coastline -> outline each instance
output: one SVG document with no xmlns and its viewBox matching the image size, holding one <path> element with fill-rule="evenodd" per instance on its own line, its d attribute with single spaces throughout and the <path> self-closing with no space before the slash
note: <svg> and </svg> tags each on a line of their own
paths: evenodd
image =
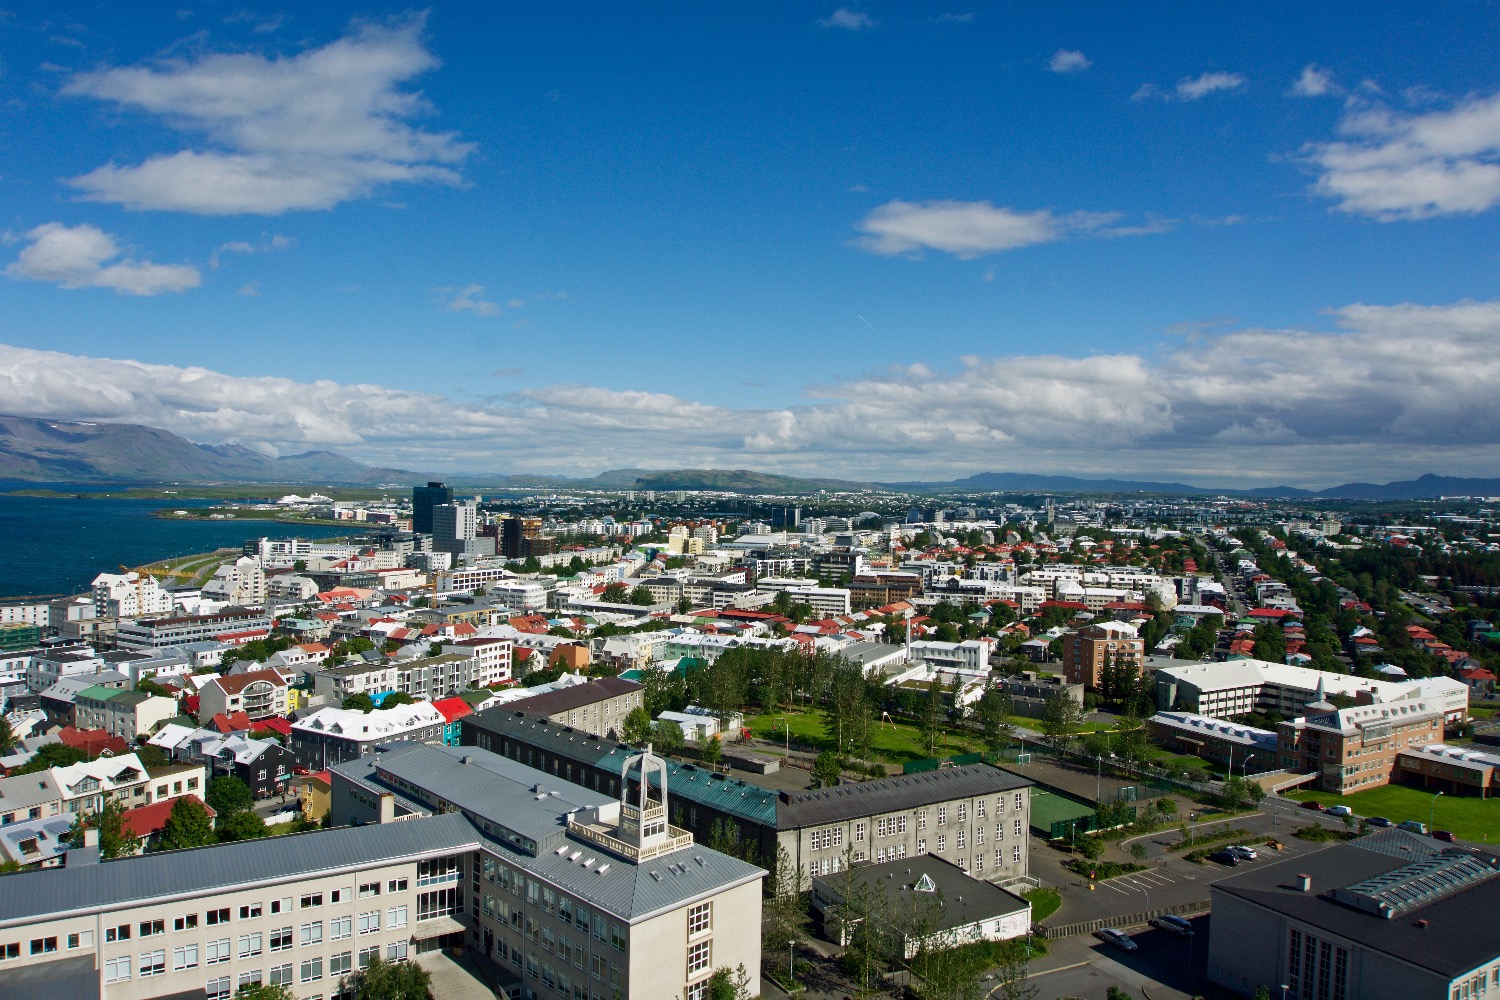
<svg viewBox="0 0 1500 1000">
<path fill-rule="evenodd" d="M 293 525 L 307 525 L 341 527 L 351 527 L 364 523 L 337 520 L 293 517 L 273 511 L 230 512 L 220 508 L 210 507 L 191 509 L 162 508 L 151 512 L 150 516 L 161 520 L 226 522 L 233 521 L 265 521 Z"/>
</svg>

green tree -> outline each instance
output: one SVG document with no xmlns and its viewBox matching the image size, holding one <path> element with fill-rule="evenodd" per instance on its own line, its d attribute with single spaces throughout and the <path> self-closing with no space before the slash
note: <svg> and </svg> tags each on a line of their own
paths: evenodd
<svg viewBox="0 0 1500 1000">
<path fill-rule="evenodd" d="M 721 739 L 718 735 L 714 735 L 702 746 L 702 760 L 711 767 L 716 767 L 722 758 L 723 751 Z"/>
<path fill-rule="evenodd" d="M 804 879 L 802 869 L 795 864 L 785 847 L 778 844 L 766 887 L 767 897 L 763 903 L 762 914 L 763 951 L 770 952 L 777 948 L 786 947 L 787 941 L 799 941 L 805 939 L 808 920 L 808 902 L 801 888 Z"/>
<path fill-rule="evenodd" d="M 18 741 L 10 722 L 5 716 L 0 715 L 0 754 L 8 754 Z"/>
<path fill-rule="evenodd" d="M 1138 841 L 1131 845 L 1130 852 L 1133 859 L 1137 862 L 1143 862 L 1147 859 L 1148 850 L 1144 843 Z"/>
<path fill-rule="evenodd" d="M 240 986 L 234 995 L 235 1000 L 297 1000 L 296 994 L 287 986 L 258 983 L 248 983 Z"/>
<path fill-rule="evenodd" d="M 645 707 L 639 706 L 628 712 L 622 724 L 621 735 L 624 742 L 637 746 L 644 746 L 651 736 L 652 724 L 652 716 Z"/>
<path fill-rule="evenodd" d="M 39 773 L 53 767 L 63 767 L 89 760 L 89 756 L 83 749 L 59 742 L 42 745 L 28 761 L 10 772 L 11 776 Z"/>
<path fill-rule="evenodd" d="M 89 827 L 98 831 L 98 846 L 101 858 L 106 860 L 130 856 L 135 853 L 138 843 L 135 838 L 127 836 L 123 828 L 124 806 L 117 800 L 106 798 L 100 810 L 86 816 L 76 816 L 68 835 L 74 847 L 83 845 L 83 830 Z"/>
<path fill-rule="evenodd" d="M 218 822 L 218 835 L 220 842 L 230 842 L 254 839 L 266 836 L 268 831 L 264 820 L 252 811 L 246 810 L 230 814 L 227 818 L 221 816 Z"/>
<path fill-rule="evenodd" d="M 398 691 L 388 693 L 381 701 L 381 709 L 387 709 L 402 705 L 412 704 L 416 703 L 416 699 L 409 693 Z"/>
<path fill-rule="evenodd" d="M 819 787 L 831 787 L 840 783 L 842 769 L 838 756 L 830 751 L 823 751 L 816 756 L 812 773 Z"/>
<path fill-rule="evenodd" d="M 828 736 L 833 739 L 838 753 L 850 752 L 859 755 L 859 750 L 868 745 L 870 717 L 872 708 L 868 685 L 860 665 L 840 659 L 835 661 L 828 683 L 828 696 L 823 709 L 824 728 Z"/>
<path fill-rule="evenodd" d="M 376 707 L 369 693 L 359 692 L 344 698 L 341 703 L 341 708 L 348 710 L 356 710 L 366 713 L 372 712 Z"/>
<path fill-rule="evenodd" d="M 341 991 L 350 994 L 356 1000 L 430 1000 L 431 975 L 426 970 L 413 962 L 406 961 L 388 962 L 375 955 L 367 966 L 355 971 L 341 980 Z"/>
<path fill-rule="evenodd" d="M 976 712 L 986 749 L 997 754 L 1010 745 L 1015 735 L 1015 728 L 1009 719 L 1014 713 L 1013 701 L 1009 693 L 991 687 L 979 700 Z"/>
<path fill-rule="evenodd" d="M 638 585 L 629 591 L 629 603 L 639 606 L 650 606 L 654 604 L 655 600 L 649 588 L 643 585 Z"/>
<path fill-rule="evenodd" d="M 944 731 L 943 697 L 944 691 L 940 681 L 935 678 L 930 682 L 921 707 L 919 729 L 923 744 L 929 756 L 936 756 L 938 743 L 942 739 Z"/>
<path fill-rule="evenodd" d="M 1042 720 L 1042 730 L 1052 745 L 1059 750 L 1065 750 L 1076 737 L 1082 721 L 1081 708 L 1076 702 L 1064 692 L 1056 692 L 1048 697 L 1044 705 L 1044 712 Z"/>
<path fill-rule="evenodd" d="M 749 986 L 750 976 L 742 962 L 735 971 L 724 967 L 717 968 L 709 980 L 708 989 L 709 1000 L 751 1000 Z"/>
<path fill-rule="evenodd" d="M 166 752 L 159 747 L 143 742 L 132 750 L 144 766 L 148 768 L 158 768 L 168 766 L 171 762 Z"/>
<path fill-rule="evenodd" d="M 232 775 L 223 775 L 212 779 L 208 784 L 206 792 L 206 801 L 219 817 L 221 825 L 225 818 L 236 813 L 250 810 L 253 804 L 252 793 L 244 781 Z"/>
<path fill-rule="evenodd" d="M 676 723 L 669 720 L 661 720 L 651 724 L 649 740 L 655 751 L 659 753 L 668 754 L 681 749 L 684 743 L 682 728 Z"/>
<path fill-rule="evenodd" d="M 201 802 L 191 796 L 184 796 L 175 800 L 171 811 L 162 829 L 156 849 L 162 851 L 177 850 L 212 845 L 218 839 L 207 811 Z"/>
<path fill-rule="evenodd" d="M 1100 837 L 1092 835 L 1085 835 L 1077 838 L 1076 846 L 1080 854 L 1091 862 L 1097 861 L 1103 854 L 1105 847 L 1105 841 Z"/>
</svg>

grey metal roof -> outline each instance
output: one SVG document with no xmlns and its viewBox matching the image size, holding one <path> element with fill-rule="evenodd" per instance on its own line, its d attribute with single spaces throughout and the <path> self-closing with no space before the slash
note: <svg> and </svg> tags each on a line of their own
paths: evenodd
<svg viewBox="0 0 1500 1000">
<path fill-rule="evenodd" d="M 593 680 L 586 684 L 576 685 L 510 703 L 505 707 L 512 711 L 524 711 L 532 714 L 549 715 L 578 708 L 643 689 L 641 684 L 615 677 L 606 677 Z"/>
<path fill-rule="evenodd" d="M 892 904 L 902 908 L 915 905 L 926 893 L 912 891 L 926 876 L 931 887 L 931 899 L 942 899 L 937 929 L 948 929 L 1027 910 L 1030 905 L 1027 901 L 991 883 L 970 877 L 961 868 L 934 855 L 921 855 L 878 864 L 856 864 L 851 872 L 813 878 L 814 884 L 823 888 L 823 895 L 838 899 L 846 892 L 850 879 L 884 894 Z"/>
<path fill-rule="evenodd" d="M 1029 788 L 1030 781 L 987 764 L 982 763 L 855 783 L 809 791 L 780 793 L 777 811 L 778 829 L 790 829 L 909 809 L 940 802 Z"/>
<path fill-rule="evenodd" d="M 1330 890 L 1368 881 L 1407 866 L 1409 861 L 1376 851 L 1364 850 L 1350 843 L 1255 867 L 1210 885 L 1211 895 L 1224 893 L 1268 909 L 1450 979 L 1500 958 L 1500 945 L 1493 934 L 1476 932 L 1476 920 L 1500 909 L 1500 879 L 1488 878 L 1387 919 L 1335 901 Z M 1300 891 L 1298 876 L 1305 873 L 1311 877 L 1311 892 Z"/>
<path fill-rule="evenodd" d="M 70 957 L 0 970 L 0 995 L 9 1000 L 92 1000 L 101 996 L 100 976 L 92 955 Z"/>
<path fill-rule="evenodd" d="M 481 837 L 464 815 L 450 814 L 381 825 L 341 828 L 127 858 L 90 865 L 47 869 L 0 878 L 0 927 L 73 912 L 91 912 L 127 906 L 150 898 L 201 896 L 244 885 L 283 881 L 291 877 L 366 867 L 405 858 L 477 849 Z"/>
</svg>

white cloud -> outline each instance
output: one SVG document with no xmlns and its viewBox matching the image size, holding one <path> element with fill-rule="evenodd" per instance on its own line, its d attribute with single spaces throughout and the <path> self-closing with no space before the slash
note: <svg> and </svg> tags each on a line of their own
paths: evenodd
<svg viewBox="0 0 1500 1000">
<path fill-rule="evenodd" d="M 1147 82 L 1142 84 L 1132 95 L 1130 99 L 1134 102 L 1142 102 L 1147 100 L 1158 99 L 1165 101 L 1171 98 L 1154 83 Z"/>
<path fill-rule="evenodd" d="M 1247 82 L 1243 74 L 1222 72 L 1206 72 L 1197 77 L 1181 79 L 1176 85 L 1175 92 L 1178 98 L 1186 101 L 1197 100 L 1214 92 L 1239 89 Z"/>
<path fill-rule="evenodd" d="M 1385 221 L 1422 219 L 1440 215 L 1477 214 L 1500 204 L 1500 94 L 1467 98 L 1448 108 L 1420 114 L 1399 113 L 1386 107 L 1355 102 L 1338 126 L 1342 139 L 1309 145 L 1303 152 L 1319 173 L 1314 190 L 1337 201 L 1337 209 Z"/>
<path fill-rule="evenodd" d="M 1049 60 L 1048 67 L 1051 72 L 1058 73 L 1073 73 L 1085 71 L 1092 65 L 1092 61 L 1085 56 L 1081 51 L 1060 49 Z"/>
<path fill-rule="evenodd" d="M 400 182 L 462 183 L 455 167 L 475 148 L 452 134 L 414 129 L 406 120 L 432 109 L 420 93 L 403 88 L 405 82 L 439 65 L 421 42 L 421 19 L 413 19 L 391 26 L 360 24 L 346 37 L 290 57 L 269 58 L 255 53 L 213 53 L 193 59 L 167 59 L 151 65 L 107 69 L 73 76 L 62 92 L 104 100 L 158 117 L 166 126 L 208 139 L 207 147 L 154 155 L 139 164 L 107 164 L 69 181 L 88 200 L 115 203 L 138 210 L 173 210 L 207 215 L 266 214 L 329 208 Z"/>
<path fill-rule="evenodd" d="M 64 288 L 109 288 L 123 294 L 148 296 L 198 287 L 201 277 L 198 269 L 185 265 L 163 265 L 121 257 L 124 253 L 112 236 L 93 226 L 85 224 L 69 227 L 57 221 L 33 228 L 25 235 L 29 243 L 5 272 L 9 277 L 55 283 Z"/>
<path fill-rule="evenodd" d="M 294 238 L 277 234 L 253 244 L 244 240 L 231 241 L 221 244 L 210 257 L 210 268 L 218 269 L 222 259 L 226 254 L 246 255 L 284 250 L 297 245 Z"/>
<path fill-rule="evenodd" d="M 456 290 L 454 297 L 448 301 L 445 308 L 450 312 L 470 312 L 479 316 L 498 316 L 502 310 L 498 303 L 480 298 L 484 291 L 483 285 L 473 284 Z"/>
<path fill-rule="evenodd" d="M 1310 63 L 1303 68 L 1299 77 L 1293 84 L 1289 93 L 1294 96 L 1316 97 L 1340 93 L 1342 89 L 1333 83 L 1331 71 L 1320 68 Z"/>
<path fill-rule="evenodd" d="M 1119 226 L 1120 213 L 1077 212 L 1059 216 L 1050 209 L 1022 211 L 984 201 L 966 202 L 947 200 L 916 202 L 894 200 L 872 210 L 855 227 L 864 234 L 850 243 L 863 251 L 888 256 L 913 255 L 930 248 L 965 259 L 1061 240 L 1072 233 L 1092 232 L 1102 236 L 1126 236 L 1165 232 L 1174 227 L 1176 221 L 1150 217 L 1141 225 Z"/>
<path fill-rule="evenodd" d="M 429 471 L 555 471 L 587 475 L 610 467 L 742 467 L 860 479 L 942 478 L 1004 470 L 1179 479 L 1209 485 L 1328 485 L 1347 480 L 1405 478 L 1427 471 L 1480 475 L 1500 471 L 1500 407 L 1489 390 L 1500 377 L 1500 301 L 1444 305 L 1351 305 L 1337 311 L 1333 330 L 1242 329 L 1163 339 L 1152 352 L 1078 358 L 1044 354 L 963 358 L 956 371 L 916 363 L 806 390 L 814 402 L 782 407 L 738 408 L 655 392 L 574 385 L 533 388 L 477 404 L 382 386 L 237 377 L 202 369 L 75 356 L 0 345 L 0 394 L 10 412 L 47 417 L 146 423 L 210 443 L 231 440 L 275 452 L 330 446 L 365 462 Z"/>
<path fill-rule="evenodd" d="M 827 28 L 836 28 L 851 31 L 860 31 L 874 27 L 875 22 L 867 14 L 863 12 L 841 7 L 837 9 L 827 18 L 819 21 L 820 26 Z"/>
</svg>

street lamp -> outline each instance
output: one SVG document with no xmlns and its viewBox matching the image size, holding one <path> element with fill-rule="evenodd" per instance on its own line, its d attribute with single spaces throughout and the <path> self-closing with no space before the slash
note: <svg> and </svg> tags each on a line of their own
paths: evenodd
<svg viewBox="0 0 1500 1000">
<path fill-rule="evenodd" d="M 788 941 L 789 955 L 788 987 L 791 988 L 794 984 L 794 953 L 795 939 Z"/>
<path fill-rule="evenodd" d="M 1434 825 L 1434 814 L 1436 799 L 1444 794 L 1440 789 L 1438 792 L 1433 795 L 1430 805 L 1429 816 L 1429 822 L 1428 827 L 1430 833 Z"/>
<path fill-rule="evenodd" d="M 1254 758 L 1255 754 L 1248 754 L 1242 764 L 1242 778 L 1248 782 L 1248 763 Z"/>
</svg>

